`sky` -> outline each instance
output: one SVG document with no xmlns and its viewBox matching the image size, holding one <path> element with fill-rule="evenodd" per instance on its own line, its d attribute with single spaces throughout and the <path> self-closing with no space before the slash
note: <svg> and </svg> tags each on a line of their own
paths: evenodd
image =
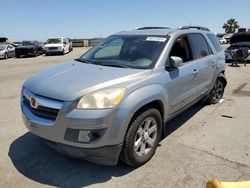
<svg viewBox="0 0 250 188">
<path fill-rule="evenodd" d="M 208 27 L 212 31 L 216 33 L 223 32 L 222 26 L 229 18 L 235 18 L 241 27 L 250 28 L 250 0 L 158 0 L 7 0 L 0 0 L 0 13 L 1 17 L 0 28 L 0 37 L 7 37 L 13 41 L 19 41 L 33 39 L 43 41 L 50 37 L 54 37 L 63 36 L 71 38 L 81 38 L 106 37 L 119 31 L 130 30 L 142 26 L 164 26 L 176 28 L 182 25 L 200 25 Z"/>
</svg>

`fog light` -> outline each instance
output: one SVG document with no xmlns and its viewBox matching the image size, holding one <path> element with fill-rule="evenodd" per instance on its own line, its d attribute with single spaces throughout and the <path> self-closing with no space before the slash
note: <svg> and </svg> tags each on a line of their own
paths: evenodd
<svg viewBox="0 0 250 188">
<path fill-rule="evenodd" d="M 90 142 L 91 138 L 91 131 L 86 131 L 80 130 L 78 136 L 78 141 L 81 142 Z"/>
<path fill-rule="evenodd" d="M 92 130 L 83 130 L 68 128 L 66 131 L 64 138 L 64 139 L 68 141 L 75 142 L 88 143 L 93 142 L 99 139 L 104 133 L 106 129 Z"/>
</svg>

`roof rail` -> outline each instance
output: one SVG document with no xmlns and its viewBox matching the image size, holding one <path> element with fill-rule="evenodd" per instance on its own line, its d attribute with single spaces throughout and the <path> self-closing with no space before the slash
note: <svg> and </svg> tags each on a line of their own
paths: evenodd
<svg viewBox="0 0 250 188">
<path fill-rule="evenodd" d="M 155 29 L 171 29 L 168 27 L 138 27 L 134 30 L 142 30 Z"/>
<path fill-rule="evenodd" d="M 179 30 L 190 29 L 194 29 L 201 30 L 210 31 L 207 27 L 197 26 L 182 26 L 178 28 Z"/>
</svg>

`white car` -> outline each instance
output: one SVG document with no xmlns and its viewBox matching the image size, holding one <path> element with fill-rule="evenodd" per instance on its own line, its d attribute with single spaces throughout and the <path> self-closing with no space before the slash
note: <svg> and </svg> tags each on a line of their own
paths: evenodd
<svg viewBox="0 0 250 188">
<path fill-rule="evenodd" d="M 44 50 L 46 55 L 56 54 L 60 54 L 64 55 L 65 53 L 69 53 L 71 50 L 70 46 L 70 42 L 69 42 L 68 38 L 60 37 L 56 37 L 58 38 L 51 38 L 47 40 L 44 46 Z"/>
<path fill-rule="evenodd" d="M 222 37 L 222 38 L 219 39 L 220 44 L 227 44 L 227 40 L 226 39 Z"/>
</svg>

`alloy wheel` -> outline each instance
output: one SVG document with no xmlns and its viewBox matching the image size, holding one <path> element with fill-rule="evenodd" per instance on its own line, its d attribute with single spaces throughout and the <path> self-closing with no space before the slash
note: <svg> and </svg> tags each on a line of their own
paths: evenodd
<svg viewBox="0 0 250 188">
<path fill-rule="evenodd" d="M 211 92 L 213 93 L 211 93 L 213 101 L 214 100 L 218 100 L 222 98 L 223 94 L 224 87 L 222 81 L 218 79 L 217 79 L 213 89 Z"/>
<path fill-rule="evenodd" d="M 157 139 L 157 124 L 156 120 L 152 117 L 147 117 L 146 119 L 142 121 L 137 130 L 136 135 L 134 141 L 134 150 L 135 152 L 139 157 L 147 155 L 150 152 L 154 145 Z"/>
</svg>

